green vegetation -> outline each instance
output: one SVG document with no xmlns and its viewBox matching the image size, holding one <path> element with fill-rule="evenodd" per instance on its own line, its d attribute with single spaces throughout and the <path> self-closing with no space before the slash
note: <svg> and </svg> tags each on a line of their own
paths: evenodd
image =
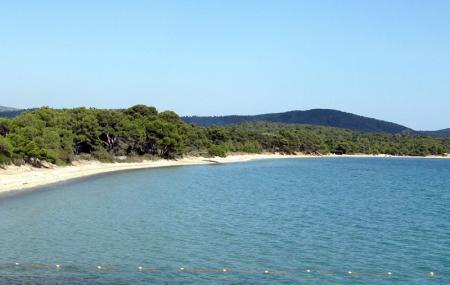
<svg viewBox="0 0 450 285">
<path fill-rule="evenodd" d="M 395 134 L 364 132 L 317 126 L 255 122 L 219 127 L 200 127 L 184 123 L 177 114 L 170 111 L 159 112 L 153 107 L 138 105 L 125 110 L 107 110 L 82 108 L 58 110 L 43 108 L 21 114 L 17 118 L 0 119 L 0 164 L 12 163 L 17 164 L 30 163 L 36 166 L 41 166 L 43 161 L 64 165 L 80 156 L 105 161 L 114 161 L 116 157 L 140 157 L 144 156 L 171 159 L 187 154 L 192 155 L 226 156 L 230 152 L 260 153 L 267 152 L 322 154 L 330 153 L 349 154 L 355 153 L 405 155 L 423 156 L 450 153 L 450 138 L 425 136 L 408 133 Z"/>
<path fill-rule="evenodd" d="M 329 109 L 313 109 L 304 111 L 292 111 L 281 113 L 276 113 L 245 116 L 234 115 L 230 116 L 209 116 L 203 117 L 195 116 L 182 118 L 185 122 L 203 126 L 218 126 L 233 125 L 248 122 L 268 122 L 288 124 L 306 124 L 342 128 L 358 131 L 395 133 L 399 133 L 412 130 L 404 126 L 393 123 L 357 115 L 350 113 Z"/>
</svg>

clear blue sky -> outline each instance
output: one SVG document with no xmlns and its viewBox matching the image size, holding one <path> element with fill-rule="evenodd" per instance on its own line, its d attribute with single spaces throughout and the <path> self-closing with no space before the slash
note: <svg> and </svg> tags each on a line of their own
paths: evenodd
<svg viewBox="0 0 450 285">
<path fill-rule="evenodd" d="M 90 106 L 112 108 L 126 107 L 139 103 L 156 106 L 160 110 L 171 109 L 182 115 L 251 114 L 313 108 L 332 108 L 396 122 L 418 129 L 436 129 L 450 127 L 450 1 L 396 0 L 318 1 L 248 0 L 200 1 L 110 1 L 81 0 L 71 1 L 18 1 L 3 1 L 0 10 L 0 105 L 27 107 L 47 105 L 54 107 Z"/>
</svg>

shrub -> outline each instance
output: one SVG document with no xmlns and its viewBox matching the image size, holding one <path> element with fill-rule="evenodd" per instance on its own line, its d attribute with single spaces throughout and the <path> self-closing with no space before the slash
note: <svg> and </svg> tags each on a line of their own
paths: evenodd
<svg viewBox="0 0 450 285">
<path fill-rule="evenodd" d="M 13 151 L 13 148 L 11 144 L 8 140 L 7 138 L 3 137 L 0 136 L 0 164 L 5 164 L 10 162 L 11 160 L 12 155 Z"/>
<path fill-rule="evenodd" d="M 208 149 L 208 153 L 209 155 L 215 157 L 213 156 L 226 157 L 227 151 L 227 149 L 226 145 L 222 144 L 218 145 L 211 145 Z"/>
</svg>

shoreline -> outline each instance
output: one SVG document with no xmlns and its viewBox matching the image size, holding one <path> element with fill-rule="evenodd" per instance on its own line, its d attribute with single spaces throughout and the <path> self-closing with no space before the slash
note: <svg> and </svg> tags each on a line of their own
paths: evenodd
<svg viewBox="0 0 450 285">
<path fill-rule="evenodd" d="M 125 162 L 108 163 L 104 163 L 97 161 L 75 161 L 71 166 L 53 166 L 50 168 L 35 168 L 28 165 L 22 166 L 7 166 L 6 169 L 0 169 L 0 194 L 11 193 L 19 193 L 23 190 L 31 190 L 34 188 L 98 174 L 129 170 L 164 167 L 179 166 L 198 165 L 246 162 L 248 161 L 268 159 L 305 158 L 325 158 L 329 157 L 354 158 L 386 158 L 390 157 L 395 158 L 450 158 L 449 156 L 428 156 L 424 157 L 404 156 L 378 155 L 355 154 L 353 155 L 313 155 L 297 154 L 293 155 L 273 154 L 233 154 L 226 157 L 215 157 L 211 158 L 201 157 L 185 157 L 178 160 L 166 160 L 162 159 L 153 161 L 146 161 L 129 163 Z"/>
</svg>

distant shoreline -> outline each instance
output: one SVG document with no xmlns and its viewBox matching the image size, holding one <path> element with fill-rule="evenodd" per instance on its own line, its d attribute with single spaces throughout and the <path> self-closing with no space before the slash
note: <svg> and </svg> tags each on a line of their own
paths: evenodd
<svg viewBox="0 0 450 285">
<path fill-rule="evenodd" d="M 0 169 L 0 194 L 20 192 L 24 190 L 57 183 L 69 180 L 100 174 L 128 170 L 176 166 L 199 165 L 222 163 L 233 163 L 250 161 L 254 160 L 292 158 L 325 158 L 329 157 L 354 158 L 386 158 L 390 157 L 397 158 L 436 158 L 449 159 L 450 156 L 427 156 L 423 157 L 409 156 L 373 155 L 360 154 L 348 155 L 312 155 L 298 154 L 294 155 L 270 154 L 233 154 L 226 157 L 216 157 L 212 158 L 200 157 L 187 157 L 177 160 L 165 160 L 147 161 L 132 163 L 103 163 L 96 161 L 77 161 L 69 166 L 54 166 L 51 168 L 34 168 L 28 165 L 19 167 L 15 166 L 9 166 L 4 169 Z"/>
</svg>

